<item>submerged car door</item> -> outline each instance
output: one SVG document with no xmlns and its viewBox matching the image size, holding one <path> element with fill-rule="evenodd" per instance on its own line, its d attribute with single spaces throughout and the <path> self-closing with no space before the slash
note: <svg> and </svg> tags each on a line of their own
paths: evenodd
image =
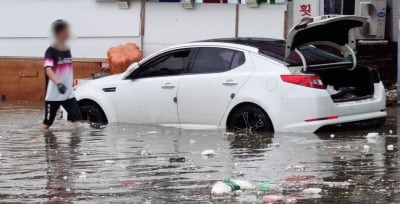
<svg viewBox="0 0 400 204">
<path fill-rule="evenodd" d="M 197 48 L 191 62 L 186 74 L 181 79 L 178 92 L 178 107 L 179 117 L 182 127 L 194 125 L 202 125 L 212 127 L 218 126 L 228 106 L 234 98 L 240 88 L 246 81 L 253 72 L 253 67 L 250 61 L 246 59 L 246 52 L 227 48 L 205 47 L 203 48 Z"/>
<path fill-rule="evenodd" d="M 179 124 L 176 100 L 179 80 L 187 63 L 191 50 L 189 49 L 181 49 L 161 54 L 143 63 L 128 79 L 124 80 L 117 86 L 115 102 L 118 121 L 122 122 L 137 123 L 174 125 Z"/>
</svg>

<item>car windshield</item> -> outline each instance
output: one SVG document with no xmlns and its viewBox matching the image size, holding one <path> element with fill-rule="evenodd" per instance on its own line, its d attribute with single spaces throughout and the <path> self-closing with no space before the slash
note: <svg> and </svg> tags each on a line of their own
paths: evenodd
<svg viewBox="0 0 400 204">
<path fill-rule="evenodd" d="M 344 58 L 337 56 L 321 49 L 317 48 L 313 46 L 308 46 L 298 49 L 304 56 L 308 65 L 328 64 L 333 63 L 338 63 L 347 62 Z M 284 61 L 285 43 L 262 43 L 264 44 L 258 47 L 260 52 L 265 55 L 275 58 L 281 61 Z M 290 66 L 302 66 L 302 61 L 300 57 L 296 52 L 292 52 L 286 61 Z"/>
</svg>

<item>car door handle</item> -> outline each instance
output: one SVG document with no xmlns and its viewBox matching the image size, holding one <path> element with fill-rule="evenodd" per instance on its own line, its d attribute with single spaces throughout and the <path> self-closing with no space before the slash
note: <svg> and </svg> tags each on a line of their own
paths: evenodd
<svg viewBox="0 0 400 204">
<path fill-rule="evenodd" d="M 238 83 L 231 79 L 227 80 L 226 82 L 222 83 L 223 85 L 228 86 L 234 86 L 238 84 Z"/>
<path fill-rule="evenodd" d="M 170 83 L 166 83 L 162 86 L 160 87 L 163 89 L 174 89 L 176 86 Z"/>
</svg>

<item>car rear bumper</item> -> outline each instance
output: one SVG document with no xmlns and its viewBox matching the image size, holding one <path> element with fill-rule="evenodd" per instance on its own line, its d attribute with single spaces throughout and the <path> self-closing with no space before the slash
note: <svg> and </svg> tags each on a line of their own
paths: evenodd
<svg viewBox="0 0 400 204">
<path fill-rule="evenodd" d="M 334 103 L 330 96 L 326 90 L 306 88 L 298 86 L 293 87 L 285 96 L 285 97 L 268 110 L 276 132 L 315 132 L 323 127 L 369 120 L 374 119 L 385 118 L 387 114 L 385 110 L 385 91 L 382 83 L 374 84 L 375 92 L 373 97 L 367 99 L 338 103 Z"/>
<path fill-rule="evenodd" d="M 376 111 L 378 112 L 373 112 L 357 114 L 352 115 L 342 116 L 336 119 L 311 122 L 301 122 L 293 123 L 289 124 L 278 131 L 285 132 L 314 132 L 319 131 L 325 129 L 325 127 L 336 127 L 335 130 L 343 130 L 339 127 L 344 124 L 349 125 L 350 125 L 358 123 L 368 122 L 374 120 L 382 119 L 386 118 L 386 112 Z"/>
</svg>

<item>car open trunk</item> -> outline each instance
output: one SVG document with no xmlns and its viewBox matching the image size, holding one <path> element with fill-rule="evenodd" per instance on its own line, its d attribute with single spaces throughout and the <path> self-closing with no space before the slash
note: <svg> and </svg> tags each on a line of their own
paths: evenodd
<svg viewBox="0 0 400 204">
<path fill-rule="evenodd" d="M 358 65 L 354 70 L 350 70 L 346 67 L 338 67 L 327 69 L 316 69 L 310 70 L 306 73 L 311 73 L 319 75 L 324 85 L 331 96 L 334 102 L 343 102 L 359 100 L 365 99 L 373 97 L 374 93 L 374 83 L 379 81 L 378 74 L 376 70 L 366 67 Z"/>
<path fill-rule="evenodd" d="M 357 65 L 355 50 L 355 42 L 354 35 L 351 34 L 352 30 L 359 28 L 365 23 L 366 19 L 358 16 L 323 16 L 314 18 L 305 18 L 297 25 L 290 30 L 288 36 L 285 49 L 285 60 L 289 65 L 289 69 L 294 73 L 299 73 L 299 67 L 302 66 L 300 73 L 313 74 L 320 76 L 322 82 L 331 96 L 335 103 L 365 99 L 370 98 L 374 95 L 374 84 L 380 81 L 377 71 L 363 66 Z M 333 50 L 339 54 L 334 54 L 328 51 L 324 51 L 317 48 L 321 46 Z"/>
</svg>

